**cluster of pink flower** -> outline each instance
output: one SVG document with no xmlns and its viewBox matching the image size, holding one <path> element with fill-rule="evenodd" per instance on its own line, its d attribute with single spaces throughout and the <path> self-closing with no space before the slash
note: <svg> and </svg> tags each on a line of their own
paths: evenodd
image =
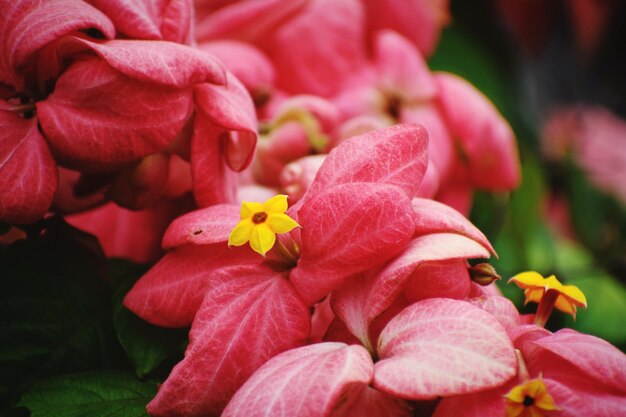
<svg viewBox="0 0 626 417">
<path fill-rule="evenodd" d="M 49 210 L 72 212 L 110 201 L 131 209 L 149 208 L 148 221 L 127 221 L 124 232 L 111 224 L 131 214 L 111 205 L 74 219 L 79 224 L 94 224 L 108 253 L 147 260 L 155 253 L 144 248 L 161 238 L 161 224 L 193 206 L 186 197 L 191 193 L 198 208 L 175 219 L 163 234 L 162 245 L 167 252 L 134 286 L 123 303 L 150 323 L 168 327 L 191 326 L 188 348 L 147 408 L 153 416 L 408 416 L 419 413 L 438 416 L 477 416 L 620 415 L 626 408 L 626 356 L 604 341 L 568 330 L 551 333 L 542 327 L 554 307 L 571 314 L 586 303 L 580 291 L 530 273 L 513 279 L 526 290 L 526 299 L 540 304 L 535 318 L 520 317 L 514 306 L 489 286 L 498 275 L 486 264 L 470 266 L 468 259 L 487 258 L 494 252 L 486 237 L 465 218 L 474 189 L 509 190 L 519 183 L 519 169 L 512 129 L 487 99 L 465 81 L 448 73 L 430 73 L 422 54 L 432 53 L 447 15 L 447 1 L 354 0 L 232 1 L 164 1 L 99 0 L 1 1 L 0 32 L 3 60 L 0 64 L 0 221 L 14 224 L 35 221 Z M 124 240 L 122 251 L 111 242 Z"/>
</svg>

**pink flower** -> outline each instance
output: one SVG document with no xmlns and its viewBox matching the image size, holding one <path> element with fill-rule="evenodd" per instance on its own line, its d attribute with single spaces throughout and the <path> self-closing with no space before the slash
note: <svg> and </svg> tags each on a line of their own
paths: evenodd
<svg viewBox="0 0 626 417">
<path fill-rule="evenodd" d="M 184 153 L 185 144 L 190 140 L 192 118 L 197 126 L 212 125 L 213 136 L 194 141 L 217 143 L 219 135 L 226 131 L 224 149 L 225 163 L 232 169 L 241 170 L 249 163 L 256 139 L 256 122 L 251 104 L 246 108 L 247 93 L 238 90 L 216 58 L 184 45 L 164 40 L 186 41 L 189 37 L 189 2 L 177 2 L 158 10 L 121 2 L 93 2 L 113 15 L 113 19 L 87 3 L 76 0 L 57 0 L 45 3 L 24 0 L 16 2 L 3 2 L 0 23 L 0 86 L 0 124 L 2 128 L 0 161 L 0 221 L 12 223 L 31 222 L 42 216 L 49 208 L 57 186 L 57 164 L 84 172 L 115 173 L 126 163 L 141 164 L 141 159 L 164 150 Z M 192 159 L 206 158 L 204 142 Z M 200 186 L 196 194 L 201 201 L 210 199 Z M 125 35 L 138 37 L 143 40 L 114 39 Z M 239 117 L 248 110 L 252 112 L 251 116 Z M 155 179 L 160 179 L 157 168 Z"/>
<path fill-rule="evenodd" d="M 463 259 L 467 256 L 488 256 L 489 243 L 463 216 L 439 204 L 411 200 L 418 190 L 426 168 L 427 135 L 424 129 L 414 125 L 400 125 L 348 139 L 329 154 L 308 190 L 301 200 L 287 212 L 302 228 L 277 237 L 277 243 L 264 259 L 246 246 L 228 249 L 226 242 L 233 228 L 239 222 L 239 208 L 233 205 L 216 205 L 184 215 L 171 224 L 164 236 L 163 247 L 171 251 L 145 275 L 126 296 L 125 305 L 143 318 L 157 325 L 177 327 L 191 324 L 190 343 L 183 361 L 176 366 L 148 408 L 153 415 L 187 415 L 218 414 L 241 384 L 260 366 L 278 353 L 303 345 L 309 337 L 311 319 L 310 308 L 350 278 L 381 267 L 403 251 L 408 251 L 431 233 L 441 236 L 442 244 L 449 243 L 450 251 L 438 252 L 436 259 Z M 391 302 L 395 294 L 386 293 L 384 302 Z M 402 279 L 410 275 L 411 268 L 404 268 Z"/>
</svg>

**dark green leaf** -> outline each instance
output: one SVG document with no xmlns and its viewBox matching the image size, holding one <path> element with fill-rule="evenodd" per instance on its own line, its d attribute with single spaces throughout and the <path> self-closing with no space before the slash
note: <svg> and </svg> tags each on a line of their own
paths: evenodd
<svg viewBox="0 0 626 417">
<path fill-rule="evenodd" d="M 134 283 L 145 271 L 144 267 L 122 260 L 111 260 L 110 267 L 112 281 L 116 282 L 119 286 L 114 295 L 113 308 L 113 317 L 115 329 L 119 340 L 134 366 L 139 376 L 144 376 L 152 371 L 167 358 L 180 351 L 180 346 L 186 338 L 187 329 L 166 329 L 149 324 L 138 317 L 122 305 L 123 298 Z"/>
<path fill-rule="evenodd" d="M 26 407 L 31 410 L 31 417 L 139 417 L 148 416 L 145 410 L 146 404 L 156 395 L 156 383 L 138 381 L 131 373 L 115 372 L 102 372 L 98 373 L 88 373 L 54 377 L 38 381 L 23 398 L 19 405 Z"/>
</svg>

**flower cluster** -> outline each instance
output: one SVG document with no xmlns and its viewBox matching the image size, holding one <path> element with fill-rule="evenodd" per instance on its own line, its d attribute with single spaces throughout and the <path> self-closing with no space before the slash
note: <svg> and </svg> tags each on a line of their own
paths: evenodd
<svg viewBox="0 0 626 417">
<path fill-rule="evenodd" d="M 510 280 L 525 290 L 526 302 L 539 303 L 536 314 L 525 317 L 491 284 L 500 277 L 485 260 L 497 254 L 486 236 L 467 219 L 474 190 L 509 191 L 520 183 L 520 171 L 513 131 L 489 100 L 460 76 L 430 71 L 424 57 L 432 53 L 448 16 L 448 1 L 361 0 L 165 1 L 150 2 L 57 0 L 45 2 L 1 1 L 0 125 L 0 222 L 15 224 L 34 222 L 50 210 L 69 213 L 108 202 L 99 213 L 81 213 L 72 221 L 89 226 L 99 218 L 96 231 L 109 253 L 146 260 L 158 255 L 158 249 L 138 253 L 133 236 L 145 247 L 160 241 L 164 255 L 137 281 L 124 298 L 124 306 L 150 324 L 173 328 L 190 326 L 188 348 L 146 408 L 155 417 L 238 416 L 483 416 L 620 415 L 626 408 L 626 357 L 606 341 L 570 330 L 551 332 L 544 328 L 554 308 L 573 315 L 588 303 L 581 290 L 534 272 L 519 273 Z M 108 222 L 136 216 L 123 233 Z M 146 209 L 139 214 L 123 211 L 111 202 L 128 209 Z"/>
</svg>

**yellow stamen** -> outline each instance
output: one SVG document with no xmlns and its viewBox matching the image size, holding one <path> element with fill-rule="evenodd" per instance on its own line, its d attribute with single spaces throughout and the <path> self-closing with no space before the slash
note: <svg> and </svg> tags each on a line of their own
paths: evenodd
<svg viewBox="0 0 626 417">
<path fill-rule="evenodd" d="M 228 246 L 240 246 L 249 242 L 252 249 L 263 256 L 273 247 L 276 241 L 276 234 L 289 232 L 296 227 L 300 227 L 294 220 L 285 213 L 288 207 L 287 199 L 287 195 L 278 195 L 271 198 L 262 204 L 257 202 L 243 202 L 240 211 L 240 221 L 231 232 L 228 241 Z"/>
<path fill-rule="evenodd" d="M 551 312 L 554 307 L 561 311 L 571 315 L 575 318 L 577 307 L 587 308 L 587 302 L 584 294 L 578 287 L 571 285 L 562 285 L 553 274 L 546 279 L 539 273 L 532 271 L 527 271 L 519 274 L 508 280 L 524 290 L 525 298 L 525 304 L 532 302 L 539 303 L 536 318 L 536 324 L 543 326 L 549 317 Z"/>
</svg>

